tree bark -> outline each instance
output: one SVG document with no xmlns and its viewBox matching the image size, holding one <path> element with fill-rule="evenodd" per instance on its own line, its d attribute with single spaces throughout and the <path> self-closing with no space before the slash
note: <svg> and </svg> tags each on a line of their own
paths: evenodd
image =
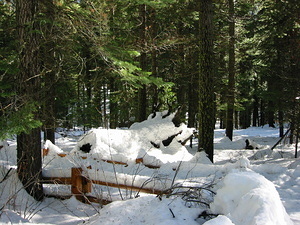
<svg viewBox="0 0 300 225">
<path fill-rule="evenodd" d="M 142 85 L 142 86 L 138 91 L 138 104 L 137 121 L 142 122 L 140 121 L 146 120 L 147 116 L 147 92 L 146 85 Z M 142 23 L 140 29 L 140 37 L 142 48 L 144 48 L 146 44 L 146 33 L 145 35 L 146 29 L 146 5 L 142 4 L 141 6 L 140 4 L 140 16 L 142 20 Z M 140 56 L 140 67 L 142 71 L 146 71 L 147 70 L 146 65 L 147 56 L 145 52 L 144 53 L 145 49 L 142 49 L 142 52 Z"/>
<path fill-rule="evenodd" d="M 188 127 L 192 127 L 198 129 L 197 124 L 198 122 L 196 116 L 198 112 L 198 103 L 199 93 L 198 95 L 199 88 L 198 86 L 199 70 L 198 66 L 193 66 L 191 70 L 190 71 L 190 76 L 188 84 Z M 190 48 L 190 53 L 186 55 L 190 57 L 186 60 L 191 63 L 188 65 L 198 65 L 199 56 L 199 52 L 197 48 L 196 50 Z"/>
<path fill-rule="evenodd" d="M 229 71 L 228 78 L 227 99 L 227 108 L 226 129 L 226 135 L 231 141 L 233 137 L 233 124 L 234 114 L 235 92 L 235 29 L 234 8 L 234 2 L 233 0 L 229 0 L 229 31 L 229 52 L 228 73 Z"/>
<path fill-rule="evenodd" d="M 118 124 L 118 114 L 117 110 L 118 106 L 116 102 L 114 102 L 113 98 L 113 94 L 117 89 L 117 85 L 115 80 L 111 78 L 109 81 L 110 83 L 109 87 L 110 91 L 109 97 L 110 105 L 109 104 L 110 109 L 109 122 L 109 127 L 110 129 L 114 129 L 117 128 Z"/>
<path fill-rule="evenodd" d="M 278 112 L 279 128 L 279 137 L 282 137 L 284 134 L 284 114 L 282 110 L 279 110 Z"/>
<path fill-rule="evenodd" d="M 186 118 L 187 106 L 187 101 L 188 85 L 189 85 L 186 81 L 190 78 L 187 76 L 186 55 L 186 44 L 183 43 L 178 46 L 178 57 L 179 61 L 178 66 L 178 72 L 178 77 L 176 82 L 178 87 L 177 88 L 176 92 L 178 105 L 181 107 L 180 112 L 180 117 L 179 117 L 182 122 L 185 122 Z M 178 33 L 180 36 L 184 36 L 184 25 L 182 21 L 180 21 L 178 25 Z"/>
<path fill-rule="evenodd" d="M 21 106 L 32 102 L 36 103 L 40 101 L 40 80 L 41 64 L 39 55 L 40 53 L 40 39 L 39 32 L 37 32 L 36 19 L 38 12 L 39 0 L 16 0 L 16 12 L 17 32 L 19 44 L 19 61 L 20 61 L 18 78 L 19 84 L 18 93 L 18 97 L 20 97 L 20 101 L 19 103 Z M 41 155 L 41 141 L 40 128 L 36 128 L 24 133 L 18 134 L 17 143 L 17 157 L 18 175 L 27 192 L 37 200 L 41 200 L 43 197 L 43 190 L 42 185 L 39 181 L 41 177 L 41 170 L 42 166 Z M 38 118 L 37 113 L 34 117 Z"/>
<path fill-rule="evenodd" d="M 258 104 L 259 106 L 258 98 L 255 94 L 254 99 L 253 106 L 253 110 L 252 125 L 254 127 L 256 127 L 258 123 L 259 115 L 259 111 Z"/>
<path fill-rule="evenodd" d="M 42 3 L 44 12 L 48 22 L 46 23 L 44 28 L 43 35 L 45 37 L 44 42 L 42 47 L 43 55 L 43 71 L 45 83 L 44 88 L 43 110 L 44 132 L 44 140 L 50 140 L 55 145 L 55 95 L 56 95 L 54 86 L 55 82 L 56 71 L 55 52 L 55 43 L 53 40 L 53 29 L 55 17 L 55 8 L 52 0 L 44 0 Z"/>
<path fill-rule="evenodd" d="M 260 113 L 259 126 L 264 126 L 265 124 L 265 104 L 263 100 L 261 98 L 260 103 Z"/>
<path fill-rule="evenodd" d="M 199 2 L 199 19 L 200 23 L 199 30 L 199 50 L 200 48 L 199 57 L 199 123 L 199 144 L 198 151 L 205 150 L 210 160 L 213 162 L 214 147 L 213 142 L 214 137 L 215 115 L 214 81 L 213 58 L 213 5 L 212 0 L 203 0 Z"/>
<path fill-rule="evenodd" d="M 34 128 L 28 133 L 22 133 L 17 136 L 17 158 L 18 176 L 22 183 L 26 191 L 38 201 L 42 200 L 44 196 L 42 184 L 39 182 L 42 178 L 42 170 L 41 147 L 41 134 L 40 136 L 41 128 Z"/>
</svg>

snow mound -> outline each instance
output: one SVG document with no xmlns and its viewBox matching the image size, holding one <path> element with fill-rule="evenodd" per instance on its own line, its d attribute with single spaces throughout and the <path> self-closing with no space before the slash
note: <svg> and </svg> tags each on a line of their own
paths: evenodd
<svg viewBox="0 0 300 225">
<path fill-rule="evenodd" d="M 171 199 L 165 198 L 160 199 L 154 196 L 145 196 L 134 199 L 123 201 L 117 201 L 110 204 L 106 206 L 102 209 L 100 214 L 92 218 L 89 222 L 84 224 L 95 225 L 112 225 L 110 224 L 119 225 L 129 224 L 136 225 L 144 224 L 175 225 L 185 224 L 194 225 L 199 225 L 195 220 L 199 214 L 199 208 L 189 208 L 185 206 L 185 202 L 180 198 Z"/>
<path fill-rule="evenodd" d="M 211 165 L 212 163 L 209 158 L 208 158 L 206 153 L 203 151 L 199 151 L 201 152 L 196 152 L 192 159 L 188 162 L 193 163 L 205 164 L 209 164 Z"/>
<path fill-rule="evenodd" d="M 272 157 L 271 156 L 273 153 L 274 152 L 270 149 L 263 149 L 265 150 L 260 150 L 255 153 L 255 154 L 248 159 L 252 160 L 256 160 L 261 159 L 268 157 Z"/>
<path fill-rule="evenodd" d="M 110 160 L 126 162 L 133 162 L 138 158 L 143 158 L 144 163 L 159 166 L 165 163 L 169 163 L 181 161 L 188 161 L 193 157 L 182 144 L 186 140 L 192 135 L 192 129 L 188 129 L 186 125 L 182 124 L 178 127 L 175 126 L 172 121 L 174 114 L 164 117 L 165 113 L 156 113 L 156 117 L 149 116 L 147 120 L 139 123 L 134 123 L 128 130 L 112 129 L 93 129 L 81 138 L 71 153 L 78 152 L 86 152 L 97 155 L 97 157 L 106 160 Z"/>
<path fill-rule="evenodd" d="M 223 187 L 218 190 L 213 203 L 211 203 L 211 209 L 213 213 L 225 215 L 232 220 L 233 223 L 237 225 L 291 225 L 293 224 L 288 215 L 281 201 L 278 193 L 273 183 L 269 181 L 261 175 L 251 171 L 236 171 L 226 175 L 223 181 Z"/>
<path fill-rule="evenodd" d="M 273 159 L 290 158 L 294 158 L 294 154 L 290 152 L 284 152 L 276 150 L 267 149 L 263 149 L 256 152 L 255 153 L 253 156 L 249 157 L 250 160 L 254 160 L 267 159 Z"/>
<path fill-rule="evenodd" d="M 232 149 L 237 150 L 244 149 L 245 147 L 245 140 L 242 139 L 236 140 L 231 141 L 229 138 L 224 136 L 224 137 L 217 139 L 215 139 L 215 141 L 214 145 L 215 149 Z"/>
<path fill-rule="evenodd" d="M 223 215 L 219 215 L 219 216 L 204 223 L 203 225 L 234 225 L 229 218 Z"/>
</svg>

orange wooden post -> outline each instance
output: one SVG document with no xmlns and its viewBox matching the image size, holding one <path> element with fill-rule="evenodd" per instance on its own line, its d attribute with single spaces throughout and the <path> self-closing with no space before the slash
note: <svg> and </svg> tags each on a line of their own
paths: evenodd
<svg viewBox="0 0 300 225">
<path fill-rule="evenodd" d="M 86 178 L 87 177 L 82 177 L 82 187 L 83 193 L 90 193 L 92 190 L 92 184 L 91 180 Z"/>
<path fill-rule="evenodd" d="M 82 193 L 82 179 L 81 175 L 82 171 L 82 168 L 71 168 L 71 193 L 76 196 L 77 195 L 81 195 Z"/>
<path fill-rule="evenodd" d="M 85 194 L 91 192 L 91 181 L 82 175 L 82 168 L 72 168 L 71 173 L 71 193 L 79 200 L 85 202 L 86 198 L 85 199 Z"/>
<path fill-rule="evenodd" d="M 143 158 L 138 158 L 134 161 L 136 161 L 136 164 L 141 163 L 143 163 Z"/>
<path fill-rule="evenodd" d="M 42 153 L 43 157 L 48 155 L 49 151 L 48 147 L 47 149 L 43 148 L 42 150 L 43 154 Z"/>
</svg>

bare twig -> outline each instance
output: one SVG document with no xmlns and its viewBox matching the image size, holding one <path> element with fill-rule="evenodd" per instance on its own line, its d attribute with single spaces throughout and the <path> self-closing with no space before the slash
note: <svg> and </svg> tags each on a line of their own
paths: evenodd
<svg viewBox="0 0 300 225">
<path fill-rule="evenodd" d="M 10 168 L 7 173 L 6 173 L 4 177 L 0 182 L 1 184 L 3 182 L 8 178 L 9 174 L 12 170 L 12 168 Z"/>
</svg>

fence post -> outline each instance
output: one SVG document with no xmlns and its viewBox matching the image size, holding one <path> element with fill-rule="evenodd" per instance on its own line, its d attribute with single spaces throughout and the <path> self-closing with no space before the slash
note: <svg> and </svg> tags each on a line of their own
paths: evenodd
<svg viewBox="0 0 300 225">
<path fill-rule="evenodd" d="M 71 168 L 71 194 L 75 196 L 77 200 L 79 200 L 83 202 L 86 202 L 87 198 L 86 199 L 85 194 L 91 192 L 91 181 L 82 175 L 82 168 Z"/>
</svg>

